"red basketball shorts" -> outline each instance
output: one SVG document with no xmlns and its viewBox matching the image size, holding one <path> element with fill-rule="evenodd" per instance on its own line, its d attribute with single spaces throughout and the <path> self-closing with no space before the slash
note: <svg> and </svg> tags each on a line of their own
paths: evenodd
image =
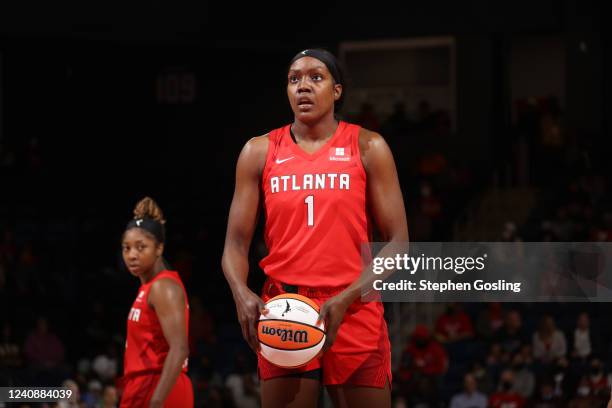
<svg viewBox="0 0 612 408">
<path fill-rule="evenodd" d="M 120 404 L 120 408 L 148 408 L 150 402 L 161 375 L 160 373 L 133 376 L 125 378 L 123 393 Z M 190 378 L 182 371 L 164 403 L 164 408 L 193 408 L 194 404 L 193 388 Z"/>
<path fill-rule="evenodd" d="M 338 385 L 345 384 L 383 388 L 388 382 L 391 386 L 391 361 L 390 346 L 383 305 L 379 302 L 362 302 L 358 298 L 347 310 L 334 342 L 329 350 L 306 365 L 298 368 L 290 369 L 281 368 L 271 363 L 258 353 L 258 371 L 260 379 L 267 380 L 272 378 L 298 374 L 313 370 L 322 369 L 322 382 L 326 385 Z M 319 288 L 297 287 L 297 293 L 310 298 L 320 306 L 328 299 L 341 292 L 345 288 Z M 287 292 L 281 283 L 269 278 L 265 282 L 261 298 L 266 302 L 277 295 Z"/>
</svg>

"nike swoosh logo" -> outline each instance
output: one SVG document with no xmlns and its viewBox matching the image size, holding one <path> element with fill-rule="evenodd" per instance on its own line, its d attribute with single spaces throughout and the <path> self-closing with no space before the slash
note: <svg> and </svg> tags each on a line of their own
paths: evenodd
<svg viewBox="0 0 612 408">
<path fill-rule="evenodd" d="M 284 159 L 280 160 L 282 159 L 276 159 L 276 164 L 280 164 L 285 162 L 294 158 L 294 156 Z"/>
</svg>

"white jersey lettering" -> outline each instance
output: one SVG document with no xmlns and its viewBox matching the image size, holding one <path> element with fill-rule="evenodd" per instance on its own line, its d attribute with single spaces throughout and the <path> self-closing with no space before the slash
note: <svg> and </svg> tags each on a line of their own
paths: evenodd
<svg viewBox="0 0 612 408">
<path fill-rule="evenodd" d="M 275 193 L 291 191 L 310 190 L 350 190 L 350 174 L 346 173 L 317 173 L 319 174 L 290 175 L 276 176 L 270 177 L 270 183 L 271 193 Z"/>
</svg>

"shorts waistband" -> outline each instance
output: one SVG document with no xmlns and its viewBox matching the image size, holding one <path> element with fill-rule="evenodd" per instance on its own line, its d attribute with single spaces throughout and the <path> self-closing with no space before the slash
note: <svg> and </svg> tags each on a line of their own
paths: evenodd
<svg viewBox="0 0 612 408">
<path fill-rule="evenodd" d="M 275 287 L 279 289 L 280 293 L 290 293 L 297 294 L 308 297 L 329 297 L 337 295 L 344 290 L 347 286 L 331 287 L 312 287 L 300 285 L 293 285 L 282 282 L 268 276 L 264 284 L 264 292 L 269 293 L 271 289 Z"/>
</svg>

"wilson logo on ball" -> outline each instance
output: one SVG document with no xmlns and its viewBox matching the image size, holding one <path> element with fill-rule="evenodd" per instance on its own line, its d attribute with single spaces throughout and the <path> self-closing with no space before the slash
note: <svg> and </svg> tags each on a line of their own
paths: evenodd
<svg viewBox="0 0 612 408">
<path fill-rule="evenodd" d="M 262 325 L 262 334 L 264 335 L 279 336 L 282 342 L 288 341 L 298 343 L 308 343 L 308 333 L 304 330 L 297 330 L 285 329 L 270 327 L 266 325 Z"/>
</svg>

